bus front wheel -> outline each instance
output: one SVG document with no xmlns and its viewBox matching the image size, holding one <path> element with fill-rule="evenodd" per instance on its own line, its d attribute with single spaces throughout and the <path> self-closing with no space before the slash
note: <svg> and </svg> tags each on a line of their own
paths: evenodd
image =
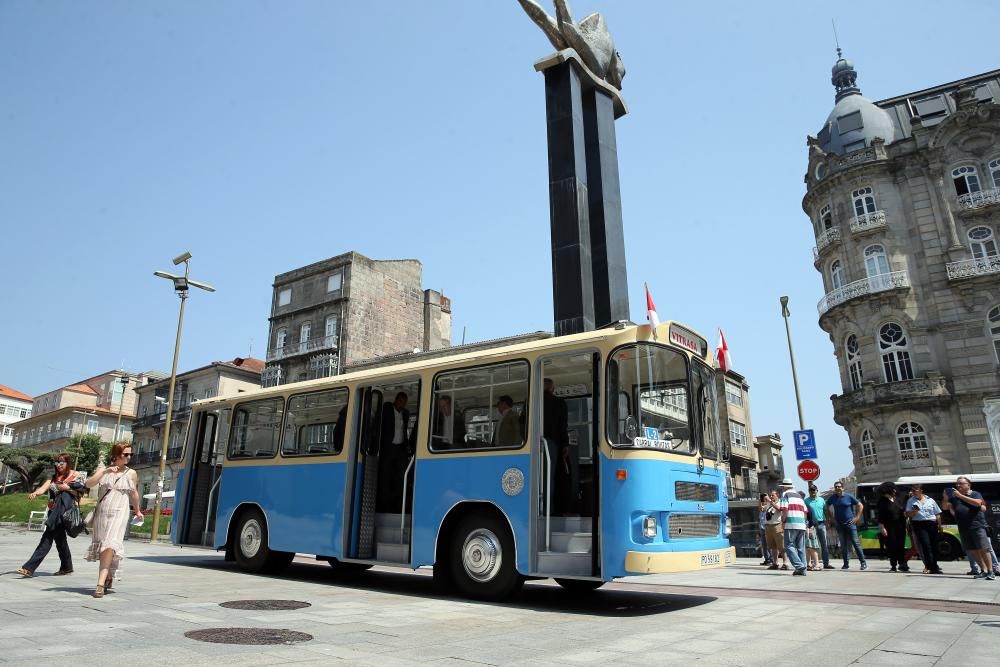
<svg viewBox="0 0 1000 667">
<path fill-rule="evenodd" d="M 940 535 L 937 543 L 936 554 L 936 560 L 945 561 L 957 560 L 966 556 L 958 539 L 949 534 Z"/>
<path fill-rule="evenodd" d="M 291 552 L 284 552 L 271 550 L 268 545 L 268 530 L 266 521 L 263 515 L 259 510 L 252 509 L 243 512 L 239 517 L 233 537 L 236 541 L 234 552 L 237 563 L 243 570 L 255 573 L 273 573 L 282 570 L 292 562 L 295 554 Z"/>
<path fill-rule="evenodd" d="M 500 518 L 490 515 L 470 516 L 463 519 L 452 534 L 450 570 L 456 587 L 463 595 L 476 599 L 491 600 L 501 600 L 509 598 L 522 586 L 523 578 L 516 570 L 513 538 L 509 528 Z"/>
</svg>

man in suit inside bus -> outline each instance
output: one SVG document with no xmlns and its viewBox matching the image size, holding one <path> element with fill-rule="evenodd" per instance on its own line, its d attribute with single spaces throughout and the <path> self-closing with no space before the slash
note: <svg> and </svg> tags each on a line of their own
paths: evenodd
<svg viewBox="0 0 1000 667">
<path fill-rule="evenodd" d="M 399 392 L 392 403 L 383 403 L 379 443 L 379 480 L 376 507 L 376 512 L 399 513 L 402 509 L 402 488 L 404 475 L 411 454 L 408 427 L 410 414 L 406 407 L 409 398 L 405 392 Z"/>
<path fill-rule="evenodd" d="M 502 447 L 520 445 L 523 441 L 519 414 L 513 410 L 513 399 L 508 395 L 502 395 L 497 400 L 495 407 L 501 415 L 493 435 L 493 444 Z"/>
<path fill-rule="evenodd" d="M 437 450 L 456 448 L 460 447 L 465 443 L 466 427 L 462 413 L 454 411 L 452 397 L 445 395 L 440 395 L 437 400 L 432 443 L 432 447 Z"/>
<path fill-rule="evenodd" d="M 547 443 L 552 468 L 549 481 L 552 486 L 552 512 L 557 515 L 573 515 L 578 513 L 577 504 L 578 455 L 575 447 L 570 445 L 568 434 L 568 410 L 565 400 L 555 395 L 555 385 L 553 379 L 545 378 L 543 400 L 543 434 Z"/>
</svg>

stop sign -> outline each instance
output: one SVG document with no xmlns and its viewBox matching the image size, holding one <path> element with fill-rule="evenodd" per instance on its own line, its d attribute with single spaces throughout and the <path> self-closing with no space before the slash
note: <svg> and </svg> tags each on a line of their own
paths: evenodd
<svg viewBox="0 0 1000 667">
<path fill-rule="evenodd" d="M 804 460 L 798 464 L 797 471 L 799 476 L 803 481 L 810 482 L 815 481 L 820 475 L 820 468 L 813 460 Z"/>
</svg>

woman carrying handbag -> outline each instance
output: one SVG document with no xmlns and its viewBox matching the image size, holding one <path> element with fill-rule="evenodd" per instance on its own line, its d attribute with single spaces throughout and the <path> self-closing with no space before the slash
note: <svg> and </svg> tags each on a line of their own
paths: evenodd
<svg viewBox="0 0 1000 667">
<path fill-rule="evenodd" d="M 67 533 L 62 519 L 64 513 L 76 506 L 84 486 L 77 471 L 73 470 L 73 459 L 71 455 L 65 453 L 55 456 L 53 476 L 28 495 L 31 500 L 43 493 L 49 493 L 48 513 L 43 533 L 39 543 L 31 557 L 16 572 L 24 577 L 32 577 L 35 571 L 47 555 L 55 542 L 60 561 L 60 568 L 56 575 L 67 575 L 73 572 L 72 556 L 67 540 Z"/>
<path fill-rule="evenodd" d="M 86 556 L 87 561 L 99 561 L 99 572 L 94 597 L 103 597 L 110 589 L 120 567 L 121 560 L 124 556 L 124 537 L 130 517 L 130 500 L 137 520 L 141 520 L 140 501 L 136 486 L 136 472 L 128 467 L 132 454 L 131 443 L 117 443 L 111 448 L 111 466 L 99 468 L 85 483 L 88 488 L 98 487 L 99 496 L 91 530 L 92 542 Z"/>
</svg>

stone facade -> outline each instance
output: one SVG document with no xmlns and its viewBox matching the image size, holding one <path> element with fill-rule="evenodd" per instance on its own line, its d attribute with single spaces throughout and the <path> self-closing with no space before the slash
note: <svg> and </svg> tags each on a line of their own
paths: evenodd
<svg viewBox="0 0 1000 667">
<path fill-rule="evenodd" d="M 448 299 L 435 290 L 424 290 L 421 285 L 422 267 L 418 260 L 373 260 L 354 252 L 344 254 L 276 276 L 274 282 L 266 369 L 261 380 L 265 387 L 337 374 L 341 368 L 368 359 L 407 352 L 430 350 L 449 346 L 451 338 L 451 305 Z"/>
<path fill-rule="evenodd" d="M 812 259 L 823 280 L 825 295 L 818 305 L 820 327 L 831 336 L 844 393 L 832 397 L 835 421 L 848 431 L 858 482 L 879 481 L 917 474 L 955 474 L 997 471 L 1000 439 L 1000 169 L 1000 70 L 873 103 L 859 97 L 853 66 L 842 58 L 834 68 L 834 85 L 847 71 L 851 76 L 849 90 L 838 86 L 838 108 L 856 94 L 851 115 L 832 115 L 817 137 L 808 137 L 809 158 L 803 209 L 810 219 L 817 240 Z M 887 119 L 892 122 L 877 135 L 863 130 Z M 852 143 L 830 141 L 837 133 L 852 134 Z"/>
</svg>

